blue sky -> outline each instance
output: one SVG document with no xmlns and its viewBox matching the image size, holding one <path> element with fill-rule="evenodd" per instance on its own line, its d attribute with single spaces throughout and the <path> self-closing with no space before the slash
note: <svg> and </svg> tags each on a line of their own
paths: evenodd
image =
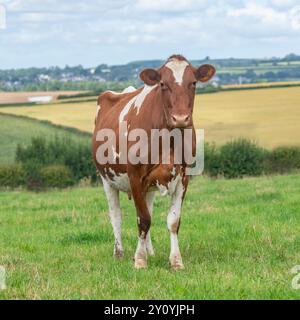
<svg viewBox="0 0 300 320">
<path fill-rule="evenodd" d="M 113 0 L 109 1 L 95 0 L 84 1 L 72 0 L 0 0 L 0 10 L 6 7 L 6 29 L 0 29 L 0 69 L 35 66 L 67 65 L 76 65 L 93 66 L 101 63 L 122 64 L 135 60 L 154 59 L 164 59 L 174 53 L 180 53 L 191 59 L 199 59 L 209 55 L 214 58 L 229 57 L 263 57 L 282 56 L 291 52 L 300 53 L 300 0 L 239 0 L 174 0 Z"/>
</svg>

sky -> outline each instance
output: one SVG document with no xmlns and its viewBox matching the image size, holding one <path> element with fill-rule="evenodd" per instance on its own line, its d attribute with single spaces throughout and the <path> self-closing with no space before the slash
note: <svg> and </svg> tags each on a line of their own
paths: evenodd
<svg viewBox="0 0 300 320">
<path fill-rule="evenodd" d="M 184 54 L 188 59 L 200 59 L 205 57 L 218 58 L 238 57 L 243 58 L 260 58 L 286 55 L 292 52 L 300 54 L 300 0 L 225 0 L 96 0 L 82 1 L 76 0 L 0 0 L 0 69 L 9 68 L 78 65 L 90 67 L 104 63 L 111 64 L 122 64 L 137 60 L 164 59 L 174 53 Z"/>
</svg>

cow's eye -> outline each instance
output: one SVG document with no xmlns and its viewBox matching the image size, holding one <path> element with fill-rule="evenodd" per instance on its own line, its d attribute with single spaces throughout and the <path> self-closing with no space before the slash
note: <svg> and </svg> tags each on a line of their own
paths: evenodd
<svg viewBox="0 0 300 320">
<path fill-rule="evenodd" d="M 192 84 L 193 87 L 196 87 L 197 83 L 197 81 L 194 81 Z"/>
</svg>

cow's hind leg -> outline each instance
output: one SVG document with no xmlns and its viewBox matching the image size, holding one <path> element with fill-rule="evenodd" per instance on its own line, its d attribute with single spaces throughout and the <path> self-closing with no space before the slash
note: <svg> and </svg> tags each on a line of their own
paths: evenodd
<svg viewBox="0 0 300 320">
<path fill-rule="evenodd" d="M 150 191 L 152 192 L 148 192 L 146 196 L 146 201 L 149 212 L 152 217 L 153 211 L 153 204 L 155 199 L 155 195 L 157 193 L 154 191 Z M 146 237 L 146 246 L 147 252 L 150 256 L 154 256 L 154 251 L 151 239 L 150 230 L 149 230 Z"/>
<path fill-rule="evenodd" d="M 114 256 L 118 258 L 123 257 L 123 249 L 121 235 L 121 228 L 122 218 L 120 205 L 119 198 L 119 191 L 111 187 L 107 181 L 103 178 L 102 179 L 104 188 L 108 202 L 109 206 L 109 213 L 111 222 L 113 229 L 115 241 L 114 246 Z"/>
<path fill-rule="evenodd" d="M 184 268 L 178 242 L 178 233 L 180 225 L 180 218 L 182 203 L 184 195 L 184 187 L 182 181 L 179 181 L 177 185 L 174 193 L 171 199 L 171 207 L 167 219 L 167 223 L 170 234 L 171 247 L 169 261 L 173 270 L 183 269 Z"/>
</svg>

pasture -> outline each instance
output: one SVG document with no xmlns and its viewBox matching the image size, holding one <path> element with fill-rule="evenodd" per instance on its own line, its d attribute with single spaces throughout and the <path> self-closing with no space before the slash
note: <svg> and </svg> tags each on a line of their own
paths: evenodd
<svg viewBox="0 0 300 320">
<path fill-rule="evenodd" d="M 243 137 L 249 138 L 256 141 L 261 145 L 269 148 L 284 145 L 300 145 L 300 127 L 298 121 L 300 114 L 299 101 L 300 103 L 300 91 L 298 87 L 291 87 L 289 88 L 279 88 L 222 92 L 211 94 L 207 94 L 197 95 L 195 101 L 194 122 L 197 128 L 204 128 L 206 141 L 212 141 L 218 144 L 222 144 L 234 138 Z M 53 123 L 77 128 L 84 131 L 92 132 L 94 127 L 94 118 L 96 110 L 96 96 L 94 101 L 76 101 L 68 103 L 58 102 L 46 105 L 29 106 L 19 107 L 1 107 L 0 112 L 27 116 L 41 120 L 48 120 Z"/>
<path fill-rule="evenodd" d="M 1 124 L 0 129 L 0 134 L 1 138 L 0 145 L 1 150 L 0 157 L 0 163 L 10 163 L 14 161 L 16 148 L 18 144 L 25 145 L 29 143 L 32 137 L 42 136 L 43 137 L 52 138 L 56 136 L 61 137 L 67 136 L 73 138 L 81 140 L 90 141 L 90 138 L 86 135 L 80 134 L 80 132 L 72 131 L 68 131 L 64 128 L 60 128 L 49 123 L 37 121 L 34 119 L 11 116 L 12 115 L 3 114 L 2 115 L 0 111 L 0 120 Z"/>
<path fill-rule="evenodd" d="M 293 276 L 289 271 L 296 265 L 300 265 L 300 204 L 299 199 L 300 175 L 291 175 L 234 180 L 210 180 L 202 177 L 192 180 L 183 209 L 182 222 L 179 239 L 186 270 L 171 272 L 168 265 L 169 239 L 166 223 L 168 203 L 167 198 L 158 198 L 155 205 L 152 229 L 152 235 L 156 256 L 149 258 L 148 270 L 134 270 L 132 258 L 135 250 L 137 235 L 136 218 L 133 204 L 123 194 L 123 233 L 125 253 L 124 259 L 116 261 L 112 256 L 113 236 L 107 212 L 108 208 L 101 188 L 80 188 L 42 193 L 31 193 L 26 191 L 0 192 L 0 264 L 7 270 L 7 289 L 0 292 L 0 299 L 204 299 L 300 299 L 300 291 L 292 289 L 291 284 Z"/>
</svg>

